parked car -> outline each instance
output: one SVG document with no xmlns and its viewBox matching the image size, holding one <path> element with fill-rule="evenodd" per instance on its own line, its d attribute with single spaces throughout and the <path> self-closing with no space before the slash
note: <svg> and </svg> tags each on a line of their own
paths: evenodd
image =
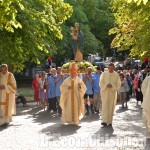
<svg viewBox="0 0 150 150">
<path fill-rule="evenodd" d="M 105 68 L 107 67 L 104 59 L 99 57 L 95 57 L 93 64 L 93 65 L 98 66 Z"/>
</svg>

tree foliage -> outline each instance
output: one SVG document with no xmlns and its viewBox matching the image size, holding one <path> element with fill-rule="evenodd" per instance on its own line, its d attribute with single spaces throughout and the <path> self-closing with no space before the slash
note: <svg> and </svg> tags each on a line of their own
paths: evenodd
<svg viewBox="0 0 150 150">
<path fill-rule="evenodd" d="M 79 22 L 80 28 L 84 35 L 84 47 L 83 54 L 85 58 L 89 53 L 99 53 L 101 57 L 110 54 L 111 54 L 109 50 L 110 50 L 111 36 L 108 35 L 109 29 L 113 27 L 113 23 L 114 19 L 112 12 L 110 8 L 109 0 L 64 0 L 68 3 L 73 6 L 73 13 L 70 19 L 65 22 L 62 27 L 64 36 L 63 40 L 58 42 L 57 47 L 55 58 L 55 59 L 59 60 L 63 57 L 64 58 L 71 58 L 72 54 L 71 43 L 71 39 L 69 31 L 71 26 L 74 26 L 75 22 Z"/>
<path fill-rule="evenodd" d="M 57 0 L 0 0 L 0 34 L 2 38 L 0 38 L 0 51 L 3 55 L 0 58 L 0 62 L 3 63 L 13 64 L 16 70 L 21 70 L 26 64 L 35 63 L 39 63 L 44 64 L 48 56 L 51 56 L 56 63 L 58 62 L 60 66 L 62 61 L 66 58 L 72 59 L 72 53 L 70 31 L 70 27 L 74 26 L 75 22 L 79 22 L 80 28 L 84 34 L 84 49 L 83 54 L 85 57 L 90 53 L 98 53 L 102 56 L 111 55 L 110 46 L 112 36 L 109 36 L 108 33 L 109 29 L 113 27 L 114 18 L 111 11 L 109 4 L 110 0 Z"/>
<path fill-rule="evenodd" d="M 62 0 L 25 0 L 27 1 L 21 0 L 4 0 L 6 1 L 0 0 L 0 33 L 1 37 L 0 42 L 0 53 L 4 55 L 0 55 L 0 62 L 6 63 L 14 65 L 15 70 L 21 70 L 24 66 L 27 61 L 38 63 L 42 57 L 44 58 L 46 54 L 54 53 L 53 52 L 56 48 L 55 42 L 57 38 L 62 39 L 63 35 L 62 36 L 62 31 L 61 24 L 71 16 L 72 12 L 72 7 L 67 3 Z"/>
<path fill-rule="evenodd" d="M 116 1 L 112 1 L 112 6 L 114 14 L 115 20 L 115 27 L 110 30 L 110 34 L 114 34 L 116 36 L 115 37 L 112 42 L 112 47 L 116 48 L 119 50 L 130 50 L 130 55 L 133 56 L 140 56 L 138 57 L 150 56 L 150 32 L 149 28 L 150 20 L 150 12 L 149 14 L 150 6 L 150 1 L 146 0 L 118 0 Z"/>
</svg>

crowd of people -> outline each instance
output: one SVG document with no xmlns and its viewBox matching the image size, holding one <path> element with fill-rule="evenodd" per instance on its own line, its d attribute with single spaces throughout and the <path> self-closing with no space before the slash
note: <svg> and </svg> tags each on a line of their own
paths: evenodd
<svg viewBox="0 0 150 150">
<path fill-rule="evenodd" d="M 61 67 L 57 67 L 57 69 L 53 68 L 50 69 L 50 74 L 46 74 L 46 72 L 42 71 L 40 75 L 36 74 L 32 82 L 32 86 L 34 90 L 34 100 L 44 108 L 45 108 L 47 100 L 48 100 L 49 108 L 55 111 L 58 111 L 59 114 L 61 114 L 61 109 L 59 105 L 60 97 L 61 93 L 60 90 L 60 86 L 63 82 L 68 76 L 69 75 L 64 75 L 61 70 Z M 118 100 L 120 101 L 122 108 L 128 107 L 127 103 L 130 99 L 131 97 L 135 97 L 138 103 L 143 101 L 143 95 L 141 90 L 141 86 L 143 81 L 146 77 L 150 75 L 150 69 L 146 67 L 141 70 L 141 68 L 129 70 L 118 70 L 116 71 L 119 75 L 121 83 L 121 87 L 118 90 Z M 86 110 L 86 115 L 89 115 L 90 112 L 94 112 L 99 113 L 99 112 L 101 105 L 100 87 L 99 83 L 101 74 L 103 73 L 102 69 L 98 66 L 97 68 L 96 66 L 96 71 L 94 73 L 91 67 L 88 67 L 85 74 L 82 74 L 81 78 L 85 84 L 87 89 L 84 95 L 84 102 Z M 107 68 L 104 70 L 107 71 Z"/>
<path fill-rule="evenodd" d="M 102 115 L 102 120 L 101 124 L 104 126 L 112 126 L 113 119 L 113 115 L 117 101 L 119 101 L 122 109 L 128 108 L 128 104 L 127 104 L 131 97 L 136 97 L 137 103 L 141 102 L 141 108 L 143 108 L 143 116 L 145 123 L 147 127 L 148 133 L 150 136 L 150 107 L 149 103 L 150 83 L 150 69 L 147 65 L 143 69 L 137 68 L 130 70 L 115 70 L 115 66 L 111 62 L 104 71 L 98 66 L 95 72 L 89 66 L 84 74 L 78 74 L 78 67 L 76 63 L 72 63 L 69 67 L 69 71 L 70 73 L 66 75 L 62 73 L 61 67 L 54 68 L 50 68 L 50 74 L 46 74 L 43 70 L 40 75 L 36 74 L 32 82 L 32 86 L 34 91 L 34 99 L 41 108 L 49 111 L 56 114 L 61 115 L 61 119 L 63 123 L 75 124 L 78 125 L 80 119 L 91 114 L 96 113 Z M 15 114 L 14 103 L 15 96 L 16 90 L 16 82 L 14 77 L 12 73 L 8 72 L 8 68 L 5 64 L 1 66 L 0 83 L 0 124 L 8 124 L 11 120 L 13 114 Z"/>
</svg>

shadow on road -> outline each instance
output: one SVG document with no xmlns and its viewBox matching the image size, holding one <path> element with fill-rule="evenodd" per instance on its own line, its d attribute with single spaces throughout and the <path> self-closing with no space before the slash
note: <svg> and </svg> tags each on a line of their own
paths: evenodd
<svg viewBox="0 0 150 150">
<path fill-rule="evenodd" d="M 109 137 L 110 138 L 112 136 L 116 136 L 114 135 L 113 134 L 114 130 L 112 126 L 105 126 L 107 127 L 103 126 L 99 129 L 100 130 L 96 132 L 95 135 L 100 135 L 100 137 Z"/>
<path fill-rule="evenodd" d="M 41 132 L 42 133 L 47 134 L 49 136 L 56 136 L 56 135 L 60 137 L 71 135 L 75 134 L 77 131 L 77 130 L 81 128 L 81 126 L 73 125 L 68 124 L 70 125 L 59 124 L 61 123 L 57 124 L 55 124 L 42 129 Z"/>
<path fill-rule="evenodd" d="M 88 115 L 90 116 L 83 116 L 85 117 L 81 120 L 81 124 L 83 122 L 90 122 L 99 120 L 100 117 L 99 114 L 95 113 L 93 114 Z"/>
<path fill-rule="evenodd" d="M 146 139 L 145 142 L 145 150 L 150 150 L 150 139 Z"/>
<path fill-rule="evenodd" d="M 61 122 L 60 120 L 61 116 L 60 115 L 58 116 L 57 114 L 53 114 L 48 111 L 44 111 L 40 106 L 36 106 L 36 104 L 34 103 L 29 103 L 29 105 L 28 103 L 29 107 L 18 107 L 17 109 L 17 113 L 16 117 L 17 116 L 27 115 L 27 119 L 29 118 L 33 118 L 33 122 L 43 124 L 52 122 L 55 123 Z M 95 114 L 97 113 L 93 114 L 88 115 L 90 116 L 86 116 L 81 120 L 81 124 L 83 122 L 90 122 L 94 121 L 99 120 L 99 114 Z"/>
</svg>

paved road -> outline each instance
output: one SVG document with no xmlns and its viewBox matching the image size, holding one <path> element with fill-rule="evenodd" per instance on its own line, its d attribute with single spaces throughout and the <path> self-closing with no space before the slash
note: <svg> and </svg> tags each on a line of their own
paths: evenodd
<svg viewBox="0 0 150 150">
<path fill-rule="evenodd" d="M 141 115 L 142 115 L 141 111 L 140 106 L 137 105 L 135 100 L 131 99 L 128 109 L 121 110 L 119 103 L 116 107 L 114 118 L 113 127 L 102 127 L 100 119 L 98 114 L 92 114 L 89 116 L 84 118 L 79 126 L 71 125 L 65 125 L 61 124 L 60 117 L 54 114 L 50 114 L 49 112 L 41 110 L 42 109 L 34 104 L 36 103 L 30 103 L 28 107 L 23 108 L 20 106 L 18 106 L 17 111 L 17 116 L 13 116 L 13 122 L 6 128 L 0 127 L 0 150 L 58 150 L 56 149 L 65 150 L 107 150 L 105 149 L 114 150 L 150 150 L 150 141 L 144 137 L 145 131 L 145 127 L 143 124 Z"/>
</svg>

